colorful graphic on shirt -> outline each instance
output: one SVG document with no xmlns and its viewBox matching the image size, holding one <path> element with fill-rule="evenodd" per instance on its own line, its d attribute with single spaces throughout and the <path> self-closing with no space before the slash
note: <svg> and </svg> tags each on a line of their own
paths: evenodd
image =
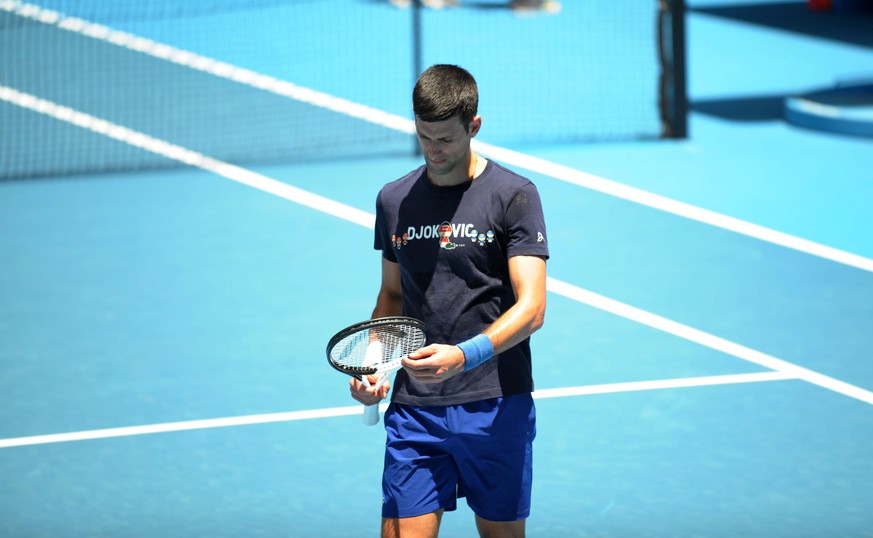
<svg viewBox="0 0 873 538">
<path fill-rule="evenodd" d="M 484 246 L 489 243 L 493 243 L 494 239 L 494 232 L 490 230 L 484 233 L 478 232 L 474 230 L 472 233 L 472 236 L 478 244 L 480 246 Z"/>
<path fill-rule="evenodd" d="M 415 227 L 411 226 L 401 235 L 395 234 L 391 236 L 391 243 L 395 249 L 400 249 L 412 241 L 423 240 L 437 240 L 440 249 L 449 250 L 474 244 L 483 247 L 494 242 L 496 234 L 491 230 L 480 232 L 473 224 L 461 223 L 455 224 L 444 220 L 442 223 L 434 225 L 426 225 Z"/>
<path fill-rule="evenodd" d="M 407 233 L 405 233 L 400 236 L 396 235 L 396 234 L 391 236 L 391 242 L 395 249 L 399 249 L 403 246 L 408 245 L 409 238 Z"/>
<path fill-rule="evenodd" d="M 454 249 L 457 246 L 449 240 L 452 233 L 452 228 L 451 223 L 444 221 L 439 227 L 438 231 L 440 248 L 450 250 Z"/>
</svg>

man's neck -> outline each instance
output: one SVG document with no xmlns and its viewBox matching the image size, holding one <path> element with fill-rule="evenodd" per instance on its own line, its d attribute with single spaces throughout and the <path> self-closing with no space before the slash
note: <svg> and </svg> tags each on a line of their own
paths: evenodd
<svg viewBox="0 0 873 538">
<path fill-rule="evenodd" d="M 483 171 L 488 161 L 471 150 L 469 160 L 464 174 L 451 174 L 443 176 L 437 176 L 435 177 L 428 173 L 428 178 L 431 183 L 437 186 L 445 187 L 449 187 L 458 185 L 475 180 Z"/>
</svg>

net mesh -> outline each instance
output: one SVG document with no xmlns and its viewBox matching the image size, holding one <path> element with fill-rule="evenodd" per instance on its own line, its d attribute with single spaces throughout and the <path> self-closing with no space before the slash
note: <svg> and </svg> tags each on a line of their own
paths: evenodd
<svg viewBox="0 0 873 538">
<path fill-rule="evenodd" d="M 562 13 L 535 17 L 514 16 L 503 1 L 462 2 L 459 8 L 442 10 L 420 9 L 420 25 L 413 24 L 415 10 L 397 8 L 377 0 L 232 0 L 191 2 L 161 1 L 42 0 L 39 4 L 0 0 L 0 85 L 226 162 L 241 163 L 395 154 L 412 152 L 410 93 L 415 76 L 414 26 L 419 28 L 421 63 L 456 63 L 468 68 L 479 81 L 485 141 L 503 145 L 580 141 L 620 140 L 659 137 L 657 0 L 565 3 Z M 0 177 L 9 178 L 173 166 L 174 161 L 42 114 L 8 99 L 0 99 Z"/>
</svg>

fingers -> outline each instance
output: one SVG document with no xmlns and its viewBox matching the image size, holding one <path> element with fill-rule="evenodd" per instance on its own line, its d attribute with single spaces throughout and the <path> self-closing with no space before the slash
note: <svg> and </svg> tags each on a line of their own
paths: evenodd
<svg viewBox="0 0 873 538">
<path fill-rule="evenodd" d="M 390 390 L 390 382 L 386 380 L 381 381 L 374 376 L 367 376 L 367 384 L 355 378 L 350 380 L 350 392 L 353 399 L 365 405 L 373 405 L 378 403 L 387 397 Z"/>
<path fill-rule="evenodd" d="M 412 353 L 403 361 L 403 366 L 409 376 L 421 383 L 440 383 L 452 377 L 463 370 L 464 360 L 463 352 L 455 346 L 440 344 L 431 344 Z"/>
<path fill-rule="evenodd" d="M 431 369 L 434 363 L 433 359 L 439 360 L 441 351 L 445 346 L 436 344 L 432 344 L 414 351 L 402 360 L 403 367 L 408 370 L 424 370 Z"/>
<path fill-rule="evenodd" d="M 427 358 L 433 355 L 438 352 L 439 348 L 438 346 L 433 344 L 419 349 L 412 352 L 408 354 L 407 359 L 412 360 L 419 360 Z"/>
</svg>

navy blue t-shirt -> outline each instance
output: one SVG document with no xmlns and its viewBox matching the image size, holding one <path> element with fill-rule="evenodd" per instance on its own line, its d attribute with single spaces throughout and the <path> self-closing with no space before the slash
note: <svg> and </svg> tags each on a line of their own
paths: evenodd
<svg viewBox="0 0 873 538">
<path fill-rule="evenodd" d="M 384 258 L 400 264 L 404 315 L 423 320 L 429 343 L 457 344 L 481 333 L 516 302 L 509 276 L 508 258 L 519 255 L 548 256 L 546 232 L 540 198 L 535 186 L 527 179 L 489 160 L 484 171 L 475 180 L 454 187 L 437 187 L 428 180 L 424 166 L 383 187 L 377 199 L 375 234 L 375 248 L 381 251 Z M 460 373 L 443 383 L 423 384 L 414 381 L 401 369 L 396 376 L 392 401 L 418 406 L 455 405 L 490 398 L 531 392 L 533 388 L 530 343 L 526 340 L 472 370 Z"/>
</svg>

